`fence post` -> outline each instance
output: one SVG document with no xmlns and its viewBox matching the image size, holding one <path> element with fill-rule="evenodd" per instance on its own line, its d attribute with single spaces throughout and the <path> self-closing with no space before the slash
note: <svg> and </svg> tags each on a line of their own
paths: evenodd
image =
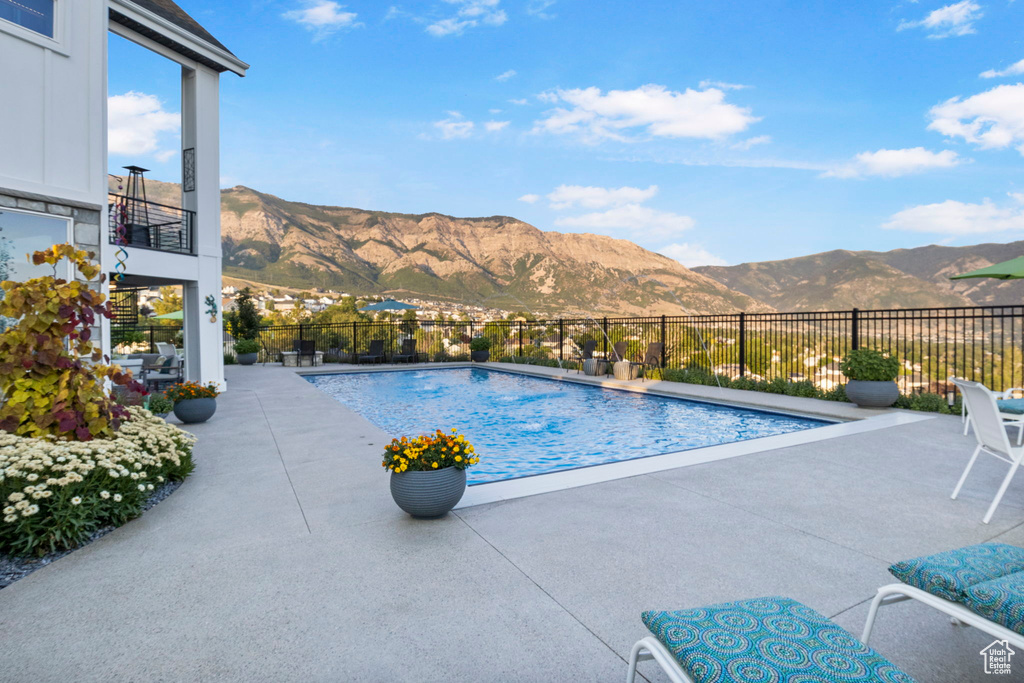
<svg viewBox="0 0 1024 683">
<path fill-rule="evenodd" d="M 518 346 L 519 349 L 518 353 L 519 357 L 523 357 L 523 321 L 519 319 L 518 324 L 518 339 L 519 343 Z"/>
<path fill-rule="evenodd" d="M 559 351 L 560 363 L 564 361 L 564 350 L 565 346 L 564 331 L 564 320 L 561 318 L 559 318 Z"/>
<path fill-rule="evenodd" d="M 851 336 L 852 334 L 851 350 L 857 350 L 859 347 L 859 308 L 852 308 L 851 327 Z"/>
<path fill-rule="evenodd" d="M 604 359 L 608 360 L 608 347 L 607 343 L 608 337 L 608 318 L 604 317 L 602 320 L 602 325 L 603 337 L 602 341 L 603 349 L 603 355 Z"/>
<path fill-rule="evenodd" d="M 739 339 L 738 343 L 739 349 L 739 376 L 744 378 L 745 374 L 746 344 L 745 312 L 739 312 Z"/>
<path fill-rule="evenodd" d="M 156 352 L 155 342 L 154 337 L 154 329 L 152 325 L 149 328 L 149 332 L 150 352 L 151 354 Z"/>
<path fill-rule="evenodd" d="M 666 366 L 667 354 L 667 346 L 666 342 L 667 338 L 667 323 L 666 316 L 662 314 L 660 324 L 661 359 L 660 360 L 662 369 Z"/>
<path fill-rule="evenodd" d="M 350 354 L 350 362 L 355 363 L 357 360 L 356 354 L 357 350 L 357 322 L 353 321 L 352 324 L 352 346 Z"/>
</svg>

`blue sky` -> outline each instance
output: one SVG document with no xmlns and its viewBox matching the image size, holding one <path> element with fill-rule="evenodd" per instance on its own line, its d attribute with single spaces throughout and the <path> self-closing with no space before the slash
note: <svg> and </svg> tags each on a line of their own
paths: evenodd
<svg viewBox="0 0 1024 683">
<path fill-rule="evenodd" d="M 884 250 L 937 243 L 956 245 L 1024 239 L 1024 3 L 1002 0 L 931 2 L 740 1 L 446 0 L 396 3 L 316 0 L 178 0 L 180 5 L 252 67 L 247 77 L 222 76 L 222 185 L 241 184 L 292 200 L 409 213 L 439 212 L 459 216 L 511 215 L 545 230 L 600 233 L 629 239 L 691 265 L 772 260 L 839 248 Z M 111 168 L 139 162 L 157 179 L 178 179 L 179 74 L 172 64 L 110 35 Z"/>
</svg>

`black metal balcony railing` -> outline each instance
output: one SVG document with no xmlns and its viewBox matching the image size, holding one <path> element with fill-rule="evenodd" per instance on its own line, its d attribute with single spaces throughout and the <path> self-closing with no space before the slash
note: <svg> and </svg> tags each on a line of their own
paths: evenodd
<svg viewBox="0 0 1024 683">
<path fill-rule="evenodd" d="M 109 204 L 109 240 L 111 244 L 122 244 L 126 246 L 190 255 L 194 254 L 194 238 L 195 212 L 153 202 L 134 199 L 119 195 L 110 195 L 108 200 Z"/>
</svg>

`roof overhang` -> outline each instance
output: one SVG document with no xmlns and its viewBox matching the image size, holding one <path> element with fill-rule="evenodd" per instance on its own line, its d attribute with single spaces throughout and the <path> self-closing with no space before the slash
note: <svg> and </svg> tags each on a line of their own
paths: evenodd
<svg viewBox="0 0 1024 683">
<path fill-rule="evenodd" d="M 230 71 L 244 78 L 249 65 L 227 51 L 202 40 L 166 19 L 127 0 L 109 0 L 109 21 L 145 37 L 187 58 L 220 72 Z"/>
</svg>

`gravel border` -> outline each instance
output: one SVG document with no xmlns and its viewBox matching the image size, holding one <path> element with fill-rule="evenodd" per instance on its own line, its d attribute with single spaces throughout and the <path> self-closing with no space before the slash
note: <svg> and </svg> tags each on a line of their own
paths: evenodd
<svg viewBox="0 0 1024 683">
<path fill-rule="evenodd" d="M 73 549 L 54 552 L 41 557 L 17 558 L 0 554 L 0 590 L 10 585 L 37 570 L 97 540 L 119 527 L 111 525 L 98 529 L 84 542 L 79 546 Z M 169 496 L 182 485 L 184 481 L 173 482 L 167 481 L 156 489 L 143 505 L 143 512 L 147 511 L 161 502 Z"/>
</svg>

